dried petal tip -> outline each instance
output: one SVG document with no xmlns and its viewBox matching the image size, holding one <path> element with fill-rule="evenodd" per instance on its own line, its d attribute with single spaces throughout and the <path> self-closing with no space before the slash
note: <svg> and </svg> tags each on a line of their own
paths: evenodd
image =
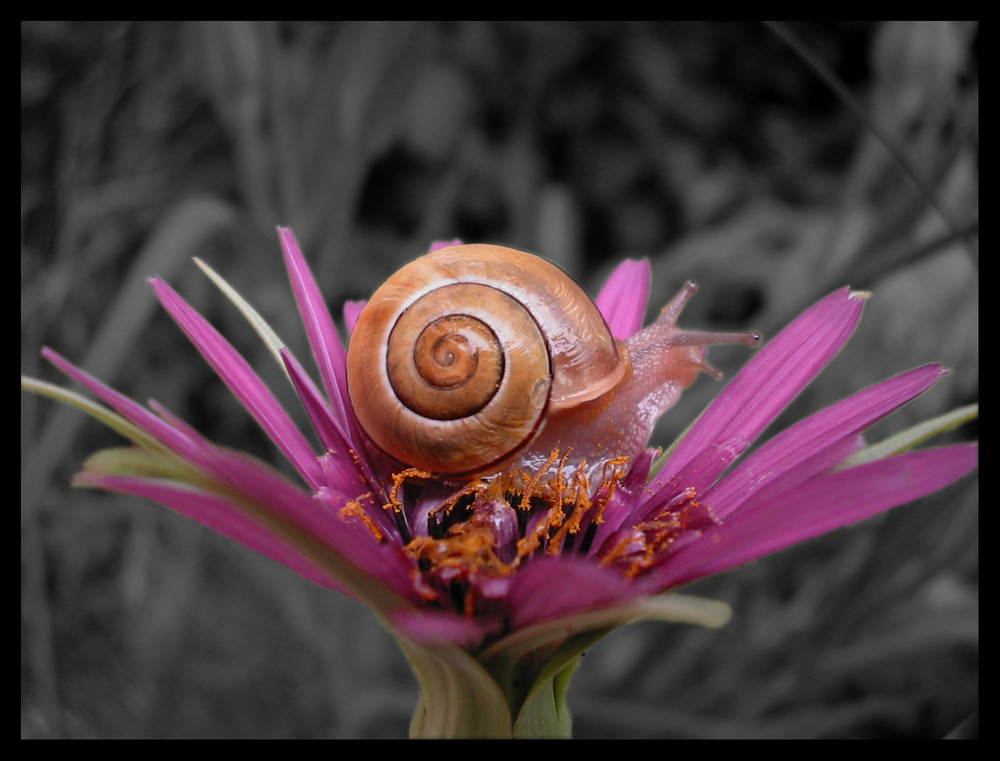
<svg viewBox="0 0 1000 761">
<path fill-rule="evenodd" d="M 867 300 L 871 298 L 873 294 L 869 291 L 849 291 L 849 298 L 852 298 L 862 300 Z"/>
</svg>

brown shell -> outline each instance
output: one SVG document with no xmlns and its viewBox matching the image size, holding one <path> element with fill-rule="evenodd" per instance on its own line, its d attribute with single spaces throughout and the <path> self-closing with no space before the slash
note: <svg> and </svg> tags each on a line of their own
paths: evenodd
<svg viewBox="0 0 1000 761">
<path fill-rule="evenodd" d="M 378 289 L 357 319 L 348 350 L 348 389 L 357 419 L 375 444 L 398 462 L 439 474 L 470 475 L 482 472 L 523 448 L 540 431 L 546 415 L 596 398 L 618 385 L 627 370 L 618 345 L 592 300 L 567 274 L 543 258 L 506 247 L 477 244 L 441 248 L 403 267 Z"/>
</svg>

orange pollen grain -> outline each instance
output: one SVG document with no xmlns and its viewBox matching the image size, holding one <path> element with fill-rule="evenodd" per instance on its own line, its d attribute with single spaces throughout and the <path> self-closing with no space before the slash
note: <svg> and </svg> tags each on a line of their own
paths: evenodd
<svg viewBox="0 0 1000 761">
<path fill-rule="evenodd" d="M 359 520 L 370 532 L 378 542 L 384 541 L 385 535 L 364 509 L 358 500 L 350 502 L 339 510 L 339 515 L 343 518 L 353 518 Z M 365 495 L 362 499 L 371 495 Z"/>
<path fill-rule="evenodd" d="M 542 479 L 560 457 L 560 450 L 557 448 L 551 452 L 548 460 L 543 467 L 536 472 L 533 477 L 529 477 L 522 471 L 522 476 L 527 480 L 527 484 L 522 492 L 522 500 L 521 505 L 526 509 L 530 502 L 530 498 L 532 494 L 537 488 Z M 566 454 L 562 455 L 562 462 L 557 472 L 561 472 L 562 466 L 569 454 L 569 449 Z"/>
<path fill-rule="evenodd" d="M 554 555 L 560 552 L 567 534 L 575 534 L 579 532 L 585 514 L 589 512 L 593 504 L 589 496 L 590 486 L 589 479 L 586 473 L 586 463 L 584 462 L 574 474 L 572 485 L 572 493 L 569 499 L 561 500 L 562 504 L 558 505 L 559 527 L 555 535 L 550 538 L 547 550 L 549 554 Z M 573 508 L 567 519 L 563 507 L 567 504 L 572 504 Z"/>
<path fill-rule="evenodd" d="M 500 560 L 495 551 L 495 536 L 488 527 L 474 525 L 472 521 L 456 524 L 449 529 L 449 536 L 443 539 L 435 539 L 425 536 L 417 537 L 407 544 L 405 548 L 406 552 L 417 561 L 428 565 L 428 573 L 453 571 L 465 578 L 480 574 L 495 576 L 505 576 L 510 574 L 514 568 Z"/>
<path fill-rule="evenodd" d="M 397 473 L 392 474 L 393 485 L 389 497 L 389 501 L 382 507 L 399 512 L 404 508 L 400 496 L 400 492 L 407 479 L 424 479 L 431 478 L 431 473 L 415 468 L 408 468 Z"/>
<path fill-rule="evenodd" d="M 606 506 L 613 497 L 620 481 L 626 476 L 629 459 L 626 455 L 608 460 L 605 464 L 602 474 L 602 485 L 598 493 L 597 508 L 592 519 L 595 523 L 599 524 L 603 522 L 603 513 Z"/>
<path fill-rule="evenodd" d="M 657 520 L 665 518 L 669 516 L 677 516 L 683 508 L 698 507 L 702 505 L 696 499 L 697 495 L 697 491 L 694 487 L 688 486 L 683 493 L 683 498 L 678 497 L 671 501 L 657 516 Z"/>
<path fill-rule="evenodd" d="M 688 530 L 701 531 L 692 525 L 692 509 L 706 510 L 711 522 L 718 522 L 709 506 L 696 500 L 697 489 L 689 487 L 653 519 L 635 524 L 629 534 L 623 537 L 601 558 L 600 565 L 607 566 L 616 563 L 623 563 L 626 577 L 632 579 L 652 567 L 659 556 Z"/>
<path fill-rule="evenodd" d="M 417 535 L 403 549 L 414 562 L 413 575 L 418 592 L 427 600 L 442 600 L 442 584 L 453 594 L 462 589 L 464 613 L 471 616 L 479 594 L 478 580 L 511 576 L 522 562 L 539 552 L 556 556 L 592 523 L 601 524 L 604 512 L 627 473 L 630 459 L 625 456 L 608 459 L 599 470 L 599 482 L 592 485 L 591 470 L 585 461 L 570 463 L 570 450 L 555 449 L 535 473 L 513 468 L 493 478 L 477 480 L 463 486 L 430 510 L 430 515 L 449 515 L 466 499 L 470 517 L 449 527 L 444 536 Z M 654 562 L 657 551 L 679 533 L 677 521 L 657 519 L 635 527 L 634 531 L 601 559 L 602 566 L 621 561 L 631 578 Z M 500 500 L 524 513 L 529 511 L 528 526 L 512 547 L 499 545 L 500 539 L 490 511 L 477 512 L 477 506 Z M 411 467 L 393 475 L 386 509 L 403 510 L 406 497 L 403 490 L 407 481 L 431 478 L 427 472 Z M 375 536 L 381 534 L 372 520 L 355 505 L 349 513 L 364 521 Z"/>
<path fill-rule="evenodd" d="M 455 493 L 447 500 L 436 506 L 429 511 L 430 515 L 448 514 L 462 498 L 472 495 L 482 494 L 488 492 L 488 489 L 483 490 L 483 482 L 473 482 Z"/>
</svg>

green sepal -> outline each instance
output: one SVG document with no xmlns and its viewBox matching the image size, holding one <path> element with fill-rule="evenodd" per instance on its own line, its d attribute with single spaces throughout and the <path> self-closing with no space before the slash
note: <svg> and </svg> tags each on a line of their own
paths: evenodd
<svg viewBox="0 0 1000 761">
<path fill-rule="evenodd" d="M 410 738 L 512 738 L 511 715 L 506 701 L 494 679 L 473 656 L 462 649 L 452 645 L 420 645 L 397 635 L 396 639 L 409 660 L 419 682 L 421 691 L 410 727 Z"/>
<path fill-rule="evenodd" d="M 909 450 L 940 434 L 956 428 L 978 417 L 978 404 L 972 404 L 955 409 L 942 415 L 917 424 L 880 442 L 864 447 L 856 452 L 839 466 L 839 470 L 896 455 Z"/>
<path fill-rule="evenodd" d="M 89 486 L 88 479 L 93 476 L 119 476 L 162 479 L 189 484 L 195 487 L 212 492 L 215 481 L 200 470 L 179 457 L 137 447 L 121 447 L 100 450 L 89 456 L 84 463 L 83 471 L 74 478 L 74 485 Z"/>
<path fill-rule="evenodd" d="M 287 375 L 287 371 L 280 353 L 285 348 L 285 344 L 259 313 L 218 273 L 202 260 L 196 257 L 194 261 L 212 281 L 234 305 L 248 321 L 264 342 L 277 363 Z"/>
<path fill-rule="evenodd" d="M 640 620 L 658 620 L 716 627 L 724 625 L 730 617 L 730 608 L 721 602 L 672 593 L 663 593 L 559 618 L 526 627 L 498 641 L 477 657 L 494 678 L 506 697 L 513 716 L 515 737 L 570 737 L 571 721 L 566 702 L 568 684 L 584 652 L 617 627 Z"/>
<path fill-rule="evenodd" d="M 567 693 L 570 680 L 581 660 L 582 653 L 578 653 L 570 662 L 549 678 L 539 678 L 529 697 L 523 704 L 513 727 L 513 737 L 525 739 L 540 738 L 561 738 L 570 739 L 572 735 L 572 719 L 567 700 Z"/>
<path fill-rule="evenodd" d="M 152 436 L 117 413 L 77 393 L 56 385 L 34 378 L 21 376 L 21 385 L 23 389 L 51 398 L 77 408 L 91 416 L 142 449 L 179 459 L 171 450 Z"/>
<path fill-rule="evenodd" d="M 716 627 L 724 624 L 730 615 L 728 605 L 715 601 L 669 593 L 638 599 L 529 626 L 501 639 L 476 656 L 454 645 L 432 645 L 416 643 L 394 631 L 395 638 L 410 661 L 422 689 L 410 728 L 411 738 L 471 737 L 484 738 L 570 738 L 573 724 L 567 701 L 568 686 L 584 652 L 620 625 L 639 620 L 664 620 Z"/>
</svg>

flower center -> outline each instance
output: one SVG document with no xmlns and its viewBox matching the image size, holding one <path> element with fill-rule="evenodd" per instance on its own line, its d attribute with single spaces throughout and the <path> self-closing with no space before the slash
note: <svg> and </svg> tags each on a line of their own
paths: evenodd
<svg viewBox="0 0 1000 761">
<path fill-rule="evenodd" d="M 571 463 L 570 453 L 554 450 L 543 465 L 530 471 L 512 470 L 449 490 L 427 472 L 411 468 L 394 474 L 384 510 L 392 517 L 401 540 L 401 550 L 413 561 L 412 576 L 415 588 L 428 603 L 456 610 L 469 617 L 504 614 L 504 599 L 518 568 L 536 555 L 588 557 L 599 566 L 613 568 L 631 580 L 649 571 L 665 557 L 718 522 L 709 506 L 700 502 L 694 488 L 679 489 L 669 501 L 651 505 L 644 515 L 634 515 L 618 529 L 600 533 L 608 509 L 615 515 L 622 501 L 634 502 L 636 485 L 625 481 L 631 462 L 626 456 L 607 461 L 600 470 L 588 469 L 586 462 Z M 379 542 L 391 541 L 382 524 L 366 511 L 370 494 L 340 510 L 343 517 L 360 520 Z"/>
<path fill-rule="evenodd" d="M 607 462 L 597 487 L 593 489 L 585 462 L 571 469 L 567 466 L 568 454 L 556 451 L 552 453 L 546 465 L 532 475 L 519 471 L 508 472 L 496 478 L 476 481 L 426 512 L 426 533 L 416 534 L 405 546 L 405 551 L 415 562 L 415 577 L 422 594 L 429 600 L 453 604 L 468 616 L 483 612 L 492 598 L 501 597 L 517 568 L 534 554 L 588 554 L 605 509 L 628 470 L 628 458 L 623 457 Z M 420 478 L 419 472 L 397 475 L 390 508 L 402 512 L 402 483 L 407 477 Z"/>
</svg>

